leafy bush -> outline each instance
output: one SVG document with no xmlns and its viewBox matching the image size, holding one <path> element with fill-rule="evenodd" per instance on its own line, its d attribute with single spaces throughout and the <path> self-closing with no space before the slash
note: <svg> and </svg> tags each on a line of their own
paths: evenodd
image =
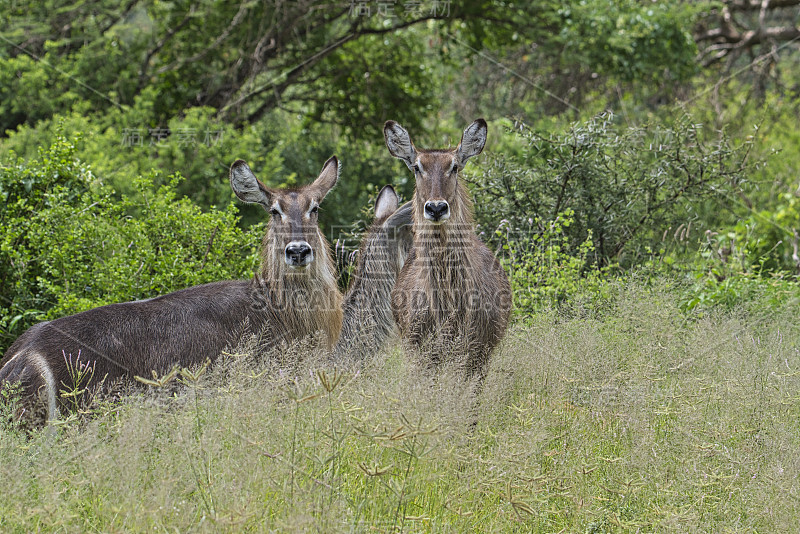
<svg viewBox="0 0 800 534">
<path fill-rule="evenodd" d="M 607 287 L 606 281 L 610 268 L 597 269 L 592 267 L 594 252 L 591 231 L 584 242 L 575 249 L 571 249 L 566 231 L 573 222 L 573 211 L 568 209 L 551 221 L 545 221 L 540 218 L 531 218 L 521 227 L 512 227 L 508 220 L 502 220 L 494 235 L 503 242 L 501 261 L 510 278 L 514 300 L 514 311 L 519 315 L 529 315 L 542 308 L 553 307 L 565 301 L 586 295 L 594 297 L 602 294 Z"/>
<path fill-rule="evenodd" d="M 800 286 L 794 281 L 778 276 L 765 277 L 757 274 L 743 272 L 727 277 L 720 277 L 712 272 L 705 272 L 699 270 L 693 273 L 695 280 L 683 293 L 681 303 L 681 310 L 685 312 L 704 313 L 713 309 L 733 310 L 745 305 L 761 306 L 768 310 L 776 309 L 788 303 L 800 304 Z"/>
<path fill-rule="evenodd" d="M 60 136 L 75 140 L 75 156 L 90 163 L 96 180 L 113 188 L 117 195 L 138 195 L 134 178 L 158 168 L 162 172 L 154 184 L 165 184 L 167 175 L 179 173 L 186 178 L 176 185 L 177 196 L 186 196 L 205 209 L 228 205 L 234 197 L 228 183 L 228 169 L 236 158 L 245 159 L 269 185 L 277 185 L 273 180 L 278 177 L 282 164 L 280 150 L 292 140 L 292 132 L 271 136 L 253 129 L 236 130 L 214 118 L 215 111 L 209 108 L 193 108 L 180 117 L 174 118 L 161 127 L 148 121 L 152 102 L 140 97 L 133 107 L 120 109 L 115 108 L 99 117 L 76 112 L 40 122 L 34 127 L 22 126 L 10 134 L 0 149 L 0 156 L 17 155 L 27 158 L 36 158 L 38 146 L 51 146 Z M 258 222 L 264 217 L 261 207 L 243 206 L 242 215 L 250 223 Z"/>
<path fill-rule="evenodd" d="M 564 134 L 539 134 L 524 124 L 508 125 L 509 140 L 504 141 L 512 149 L 494 153 L 478 174 L 472 178 L 478 222 L 485 226 L 505 218 L 514 227 L 524 227 L 527 219 L 538 216 L 545 220 L 554 220 L 566 207 L 574 210 L 573 223 L 565 229 L 570 249 L 577 250 L 591 232 L 596 262 L 602 265 L 617 263 L 628 267 L 644 261 L 645 247 L 659 241 L 664 231 L 676 222 L 692 218 L 700 202 L 723 191 L 737 189 L 744 178 L 748 163 L 748 142 L 735 147 L 723 133 L 711 140 L 705 140 L 701 127 L 684 116 L 670 125 L 655 125 L 647 127 L 619 127 L 609 112 L 583 123 L 575 124 Z"/>
<path fill-rule="evenodd" d="M 744 268 L 752 270 L 756 265 L 760 271 L 800 274 L 799 244 L 800 238 L 800 196 L 792 193 L 781 193 L 770 208 L 752 212 L 749 217 L 742 219 L 724 236 L 730 242 L 724 245 L 729 249 L 734 250 L 738 247 Z"/>
<path fill-rule="evenodd" d="M 134 181 L 136 194 L 123 196 L 121 202 L 113 199 L 113 190 L 98 184 L 90 168 L 75 157 L 75 144 L 61 136 L 49 149 L 41 150 L 37 160 L 26 162 L 20 159 L 0 166 L 0 217 L 4 230 L 0 244 L 0 351 L 5 351 L 12 340 L 34 323 L 110 303 L 152 297 L 188 286 L 224 279 L 250 276 L 257 264 L 256 249 L 261 232 L 260 226 L 246 233 L 238 227 L 237 209 L 231 204 L 223 211 L 203 212 L 188 199 L 178 199 L 176 190 L 181 179 L 178 175 L 170 177 L 166 185 L 155 186 L 156 172 Z"/>
<path fill-rule="evenodd" d="M 729 232 L 706 232 L 699 252 L 690 270 L 691 283 L 685 292 L 681 306 L 684 311 L 702 311 L 716 307 L 732 309 L 748 302 L 756 302 L 767 305 L 770 309 L 791 301 L 800 302 L 800 288 L 797 271 L 782 270 L 776 261 L 786 254 L 781 239 L 772 240 L 771 233 L 780 229 L 765 232 L 763 226 L 759 228 L 752 220 L 742 222 Z"/>
<path fill-rule="evenodd" d="M 74 113 L 39 122 L 35 127 L 20 126 L 0 146 L 0 157 L 15 155 L 37 158 L 37 146 L 50 146 L 60 135 L 75 140 L 75 156 L 90 163 L 96 180 L 112 187 L 117 196 L 138 194 L 133 178 L 157 169 L 161 171 L 154 183 L 161 186 L 172 173 L 179 173 L 185 178 L 177 185 L 176 194 L 188 197 L 204 210 L 225 206 L 235 199 L 228 182 L 228 169 L 235 159 L 245 159 L 265 184 L 274 187 L 303 185 L 316 178 L 324 162 L 333 154 L 343 163 L 340 181 L 321 206 L 320 225 L 334 242 L 341 227 L 348 227 L 362 207 L 388 182 L 410 193 L 409 177 L 397 167 L 382 143 L 353 142 L 343 136 L 333 136 L 319 124 L 305 125 L 296 117 L 283 112 L 276 112 L 262 119 L 257 126 L 238 129 L 216 118 L 214 110 L 207 108 L 193 108 L 180 117 L 171 119 L 166 127 L 158 128 L 146 121 L 149 103 L 141 98 L 135 107 L 109 111 L 101 117 Z M 238 204 L 243 225 L 258 223 L 264 219 L 263 207 Z M 380 141 L 382 137 L 379 125 L 374 125 L 374 139 Z"/>
</svg>

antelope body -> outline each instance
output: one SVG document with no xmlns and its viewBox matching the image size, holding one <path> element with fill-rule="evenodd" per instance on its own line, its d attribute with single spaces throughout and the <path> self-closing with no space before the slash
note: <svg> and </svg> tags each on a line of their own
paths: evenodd
<svg viewBox="0 0 800 534">
<path fill-rule="evenodd" d="M 188 288 L 151 299 L 107 305 L 33 326 L 20 336 L 7 351 L 0 369 L 0 384 L 20 382 L 24 399 L 30 403 L 44 402 L 49 420 L 59 415 L 60 390 L 76 387 L 74 372 L 79 369 L 89 371 L 80 387 L 89 388 L 124 377 L 149 376 L 152 371 L 164 372 L 176 364 L 186 367 L 216 358 L 225 347 L 236 344 L 243 335 L 256 334 L 262 347 L 278 347 L 293 340 L 321 333 L 327 347 L 334 346 L 342 324 L 341 296 L 336 283 L 330 250 L 317 225 L 317 207 L 338 179 L 338 160 L 332 157 L 312 184 L 297 189 L 283 190 L 268 188 L 258 180 L 244 161 L 237 160 L 230 169 L 230 184 L 240 200 L 263 205 L 272 215 L 262 246 L 262 267 L 253 280 L 223 281 Z"/>
<path fill-rule="evenodd" d="M 393 188 L 387 185 L 379 193 L 375 206 L 375 219 L 363 238 L 357 258 L 357 262 L 350 286 L 344 297 L 342 332 L 334 352 L 336 360 L 348 357 L 364 360 L 378 353 L 396 329 L 391 307 L 391 293 L 412 242 L 411 223 L 412 206 L 410 202 L 398 208 L 399 200 Z"/>
<path fill-rule="evenodd" d="M 413 200 L 413 244 L 391 296 L 393 311 L 405 345 L 419 355 L 427 366 L 435 366 L 445 360 L 463 359 L 468 376 L 477 375 L 480 381 L 485 376 L 490 355 L 505 334 L 511 309 L 511 290 L 507 276 L 493 253 L 482 243 L 474 232 L 472 203 L 465 187 L 457 178 L 469 158 L 482 152 L 488 127 L 483 119 L 478 119 L 465 130 L 457 148 L 444 150 L 424 150 L 415 147 L 407 131 L 394 121 L 388 121 L 383 129 L 390 154 L 404 161 L 415 174 L 416 184 Z"/>
</svg>

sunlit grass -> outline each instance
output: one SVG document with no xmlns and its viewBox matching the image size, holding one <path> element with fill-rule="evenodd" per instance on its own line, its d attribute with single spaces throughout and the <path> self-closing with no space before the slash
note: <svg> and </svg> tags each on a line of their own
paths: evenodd
<svg viewBox="0 0 800 534">
<path fill-rule="evenodd" d="M 29 436 L 7 428 L 0 432 L 0 477 L 4 487 L 0 507 L 0 531 L 237 531 L 246 530 L 347 532 L 376 531 L 436 532 L 789 531 L 800 522 L 800 351 L 800 326 L 794 310 L 758 310 L 687 320 L 668 291 L 627 287 L 603 313 L 543 313 L 515 327 L 496 356 L 477 404 L 457 373 L 446 370 L 433 378 L 409 366 L 397 348 L 343 375 L 311 357 L 290 368 L 285 354 L 279 369 L 242 351 L 198 377 L 178 375 L 186 386 L 155 389 L 120 403 L 101 403 L 93 416 Z"/>
</svg>

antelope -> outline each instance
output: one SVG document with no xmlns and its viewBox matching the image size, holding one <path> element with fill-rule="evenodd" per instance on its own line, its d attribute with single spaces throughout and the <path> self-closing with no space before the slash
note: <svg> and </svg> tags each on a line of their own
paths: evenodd
<svg viewBox="0 0 800 534">
<path fill-rule="evenodd" d="M 481 153 L 486 142 L 487 124 L 483 119 L 477 119 L 464 130 L 460 143 L 454 149 L 430 150 L 416 148 L 406 130 L 395 121 L 386 121 L 384 128 L 385 141 L 391 155 L 403 161 L 414 174 L 416 183 L 412 200 L 413 244 L 391 295 L 393 313 L 399 327 L 403 344 L 420 357 L 425 365 L 434 368 L 447 359 L 456 361 L 461 357 L 469 378 L 476 376 L 480 385 L 486 373 L 490 355 L 506 333 L 511 307 L 511 290 L 507 275 L 490 249 L 480 241 L 473 228 L 473 206 L 468 192 L 457 176 L 469 159 Z"/>
<path fill-rule="evenodd" d="M 225 347 L 235 345 L 244 335 L 257 335 L 262 348 L 276 348 L 307 336 L 320 334 L 325 346 L 331 348 L 339 337 L 342 321 L 342 296 L 338 289 L 329 245 L 318 228 L 318 206 L 338 180 L 339 164 L 335 156 L 328 159 L 314 183 L 295 189 L 267 188 L 241 159 L 231 165 L 229 178 L 233 191 L 241 201 L 262 205 L 270 214 L 270 221 L 261 246 L 261 267 L 252 280 L 221 281 L 192 287 L 150 299 L 107 305 L 32 326 L 17 339 L 7 351 L 0 369 L 0 384 L 21 382 L 23 399 L 34 404 L 43 401 L 49 421 L 59 418 L 59 406 L 64 404 L 58 391 L 70 387 L 76 370 L 81 370 L 86 380 L 80 388 L 97 387 L 125 377 L 149 376 L 151 372 L 165 372 L 175 365 L 186 367 L 217 358 Z"/>
<path fill-rule="evenodd" d="M 407 203 L 398 209 L 399 199 L 393 187 L 387 184 L 380 192 L 375 203 L 375 218 L 362 241 L 353 278 L 344 298 L 342 331 L 334 352 L 337 360 L 348 357 L 364 360 L 378 353 L 396 329 L 391 307 L 391 292 L 411 244 L 411 202 Z"/>
</svg>

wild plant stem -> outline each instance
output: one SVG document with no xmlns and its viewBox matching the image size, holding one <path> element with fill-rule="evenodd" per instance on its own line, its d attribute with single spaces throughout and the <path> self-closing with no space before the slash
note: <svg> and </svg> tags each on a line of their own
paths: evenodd
<svg viewBox="0 0 800 534">
<path fill-rule="evenodd" d="M 416 436 L 413 436 L 408 452 L 409 457 L 406 469 L 404 475 L 403 484 L 398 499 L 398 503 L 395 514 L 394 521 L 395 525 L 397 525 L 400 512 L 402 506 L 408 479 L 413 459 L 415 454 Z M 404 525 L 405 514 L 403 514 L 402 522 L 400 526 L 401 533 Z"/>
<path fill-rule="evenodd" d="M 200 485 L 200 479 L 191 457 L 187 449 L 187 453 L 193 473 L 197 482 L 203 503 L 206 508 L 208 513 L 216 520 L 216 512 L 213 504 L 214 500 L 211 491 L 211 472 L 210 467 L 203 462 L 204 488 Z M 202 427 L 199 414 L 199 401 L 196 382 L 192 388 L 194 392 L 195 422 L 196 433 L 195 438 L 199 452 L 199 457 L 202 461 L 203 442 L 202 444 Z"/>
<path fill-rule="evenodd" d="M 187 446 L 185 450 L 189 464 L 195 479 L 198 485 L 198 490 L 202 501 L 204 506 L 208 513 L 213 515 L 211 509 L 210 503 L 209 503 L 205 492 L 201 486 L 200 479 L 191 454 Z"/>
<path fill-rule="evenodd" d="M 329 499 L 331 506 L 333 502 L 334 492 L 334 479 L 336 475 L 336 465 L 338 452 L 336 431 L 335 428 L 333 416 L 333 410 L 332 405 L 331 392 L 328 393 L 329 407 L 329 417 L 331 430 L 332 452 L 331 483 L 331 487 Z"/>
<path fill-rule="evenodd" d="M 294 504 L 294 489 L 295 467 L 295 453 L 297 430 L 299 415 L 299 409 L 300 405 L 299 402 L 295 401 L 296 410 L 295 411 L 294 424 L 292 438 L 292 444 L 290 454 L 290 466 L 291 470 L 290 479 L 290 501 Z"/>
</svg>

